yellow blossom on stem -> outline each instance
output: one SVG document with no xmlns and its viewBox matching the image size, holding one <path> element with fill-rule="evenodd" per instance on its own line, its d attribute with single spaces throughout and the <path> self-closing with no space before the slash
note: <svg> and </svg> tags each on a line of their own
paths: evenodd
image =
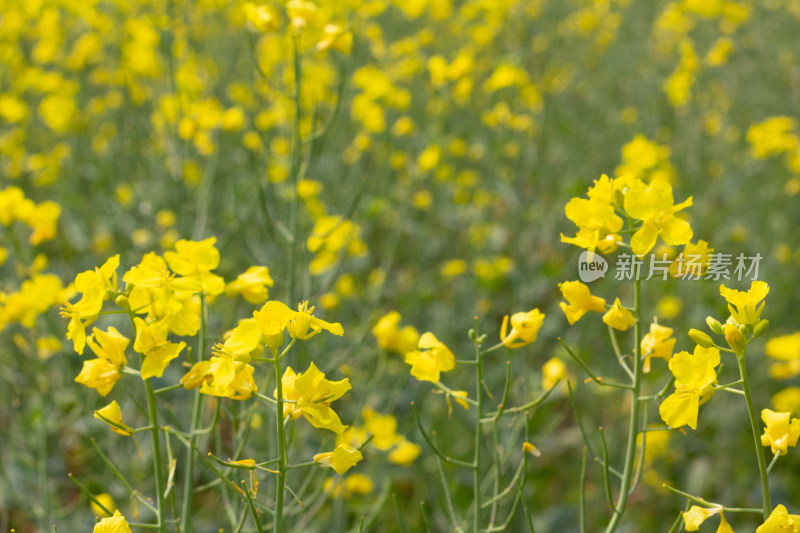
<svg viewBox="0 0 800 533">
<path fill-rule="evenodd" d="M 645 358 L 643 364 L 643 370 L 646 374 L 650 371 L 652 357 L 659 358 L 669 361 L 671 357 L 677 340 L 672 335 L 674 330 L 656 323 L 652 323 L 649 331 L 642 339 L 640 347 L 642 355 Z"/>
<path fill-rule="evenodd" d="M 528 312 L 518 312 L 510 316 L 511 331 L 507 333 L 507 328 L 509 321 L 509 315 L 505 316 L 502 323 L 500 335 L 502 343 L 507 347 L 512 349 L 521 347 L 533 342 L 537 339 L 539 329 L 541 328 L 545 315 L 536 308 Z"/>
<path fill-rule="evenodd" d="M 106 396 L 113 388 L 115 384 L 121 377 L 121 369 L 127 362 L 124 352 L 130 341 L 122 335 L 113 327 L 109 327 L 106 333 L 94 327 L 93 333 L 86 341 L 91 350 L 96 354 L 96 359 L 84 362 L 82 370 L 74 380 L 88 387 L 96 389 L 101 396 Z"/>
<path fill-rule="evenodd" d="M 217 295 L 223 292 L 225 285 L 224 280 L 219 276 L 210 272 L 218 267 L 220 260 L 220 254 L 214 245 L 216 241 L 215 236 L 201 241 L 178 240 L 175 245 L 175 251 L 168 251 L 164 253 L 164 258 L 171 269 L 184 278 L 180 282 L 182 288 L 194 285 L 197 290 L 201 290 L 207 295 Z"/>
<path fill-rule="evenodd" d="M 605 310 L 605 299 L 592 295 L 588 287 L 579 281 L 569 281 L 558 284 L 563 296 L 569 303 L 560 302 L 559 305 L 571 325 L 577 322 L 586 312 L 591 311 L 601 312 Z"/>
<path fill-rule="evenodd" d="M 110 424 L 112 431 L 124 436 L 129 436 L 133 434 L 132 428 L 124 424 L 122 418 L 121 410 L 115 399 L 111 403 L 95 412 L 94 416 L 99 419 L 108 422 L 112 422 L 115 424 Z"/>
<path fill-rule="evenodd" d="M 259 311 L 254 312 L 254 317 L 261 330 L 262 339 L 266 345 L 272 349 L 277 349 L 283 344 L 284 332 L 290 321 L 294 318 L 295 314 L 290 308 L 281 302 L 275 300 L 266 302 Z"/>
<path fill-rule="evenodd" d="M 133 350 L 145 356 L 140 372 L 143 380 L 152 377 L 161 377 L 168 364 L 177 357 L 186 345 L 186 342 L 174 343 L 167 340 L 168 330 L 165 324 L 155 323 L 149 325 L 139 317 L 135 317 L 134 322 L 136 329 L 136 337 Z"/>
<path fill-rule="evenodd" d="M 683 351 L 674 355 L 669 363 L 669 367 L 675 379 L 675 391 L 663 401 L 659 408 L 659 415 L 670 427 L 677 428 L 688 424 L 692 429 L 696 429 L 697 419 L 700 405 L 709 400 L 714 393 L 713 385 L 717 384 L 717 377 L 716 368 L 720 362 L 719 350 L 715 348 L 704 348 L 698 345 L 694 350 L 693 354 Z"/>
<path fill-rule="evenodd" d="M 199 376 L 200 384 L 200 393 L 237 400 L 245 400 L 250 398 L 252 394 L 258 390 L 253 377 L 254 367 L 248 364 L 234 361 L 233 357 L 211 357 L 208 366 L 199 367 L 194 375 L 195 379 Z M 184 384 L 184 388 L 188 388 L 188 380 Z M 207 372 L 200 376 L 201 371 Z"/>
<path fill-rule="evenodd" d="M 93 533 L 131 533 L 130 528 L 125 518 L 121 514 L 119 510 L 115 510 L 114 515 L 111 517 L 103 518 L 100 522 L 96 523 L 93 529 Z"/>
<path fill-rule="evenodd" d="M 620 299 L 616 298 L 614 303 L 603 317 L 603 322 L 609 326 L 620 331 L 625 331 L 634 325 L 636 321 L 633 313 L 626 308 L 622 306 Z"/>
<path fill-rule="evenodd" d="M 82 355 L 86 341 L 85 329 L 97 316 L 102 309 L 103 301 L 109 297 L 109 291 L 117 291 L 117 279 L 116 270 L 119 265 L 119 254 L 108 259 L 101 267 L 78 274 L 73 284 L 74 290 L 82 294 L 80 300 L 73 304 L 67 303 L 61 310 L 61 315 L 71 319 L 67 328 L 67 338 L 72 340 L 76 352 Z"/>
<path fill-rule="evenodd" d="M 188 372 L 181 378 L 180 382 L 186 390 L 191 390 L 199 387 L 206 382 L 210 382 L 213 378 L 211 371 L 212 360 L 205 360 L 194 364 Z"/>
<path fill-rule="evenodd" d="M 312 362 L 306 372 L 302 374 L 296 374 L 291 367 L 287 367 L 282 378 L 283 399 L 289 401 L 283 404 L 284 410 L 283 415 L 296 419 L 302 414 L 314 427 L 328 429 L 340 435 L 346 428 L 330 405 L 334 401 L 340 398 L 352 388 L 348 378 L 338 381 L 331 381 L 326 379 L 324 374 Z"/>
<path fill-rule="evenodd" d="M 219 356 L 232 358 L 238 361 L 249 362 L 251 353 L 256 349 L 261 339 L 261 327 L 256 319 L 245 319 L 240 321 L 236 328 L 233 329 L 227 337 L 224 343 L 215 345 L 213 349 L 214 353 Z"/>
<path fill-rule="evenodd" d="M 766 426 L 764 433 L 761 437 L 762 446 L 770 446 L 772 451 L 773 455 L 785 455 L 788 451 L 788 447 L 792 447 L 796 446 L 800 437 L 800 419 L 794 418 L 790 418 L 792 413 L 786 412 L 775 412 L 769 409 L 763 409 L 761 413 L 761 417 Z"/>
<path fill-rule="evenodd" d="M 569 238 L 561 234 L 561 242 L 573 244 L 594 252 L 599 243 L 622 229 L 623 222 L 621 218 L 615 214 L 614 206 L 597 195 L 588 199 L 580 198 L 572 198 L 565 207 L 565 215 L 578 226 L 579 230 L 574 238 Z M 616 238 L 612 237 L 611 242 L 616 242 Z"/>
<path fill-rule="evenodd" d="M 800 530 L 800 515 L 789 514 L 784 505 L 779 505 L 773 509 L 769 517 L 762 525 L 757 528 L 756 533 L 798 533 Z"/>
<path fill-rule="evenodd" d="M 729 310 L 734 320 L 741 325 L 754 325 L 759 321 L 765 302 L 762 302 L 769 292 L 769 287 L 767 283 L 763 281 L 753 280 L 749 290 L 746 292 L 726 288 L 723 283 L 720 287 L 720 293 L 727 301 Z"/>
<path fill-rule="evenodd" d="M 682 514 L 686 531 L 698 531 L 701 524 L 711 516 L 720 515 L 720 525 L 717 531 L 719 533 L 724 533 L 730 530 L 730 527 L 727 523 L 723 514 L 724 509 L 721 505 L 708 508 L 692 505 L 690 509 Z"/>
<path fill-rule="evenodd" d="M 728 344 L 735 352 L 740 353 L 745 349 L 745 341 L 742 333 L 737 326 L 731 323 L 726 323 L 723 328 L 724 336 Z"/>
<path fill-rule="evenodd" d="M 226 297 L 231 298 L 240 293 L 246 301 L 255 304 L 259 304 L 265 302 L 269 296 L 268 288 L 273 286 L 274 282 L 269 273 L 269 269 L 264 266 L 251 266 L 248 270 L 241 274 L 233 281 L 227 284 L 224 290 Z"/>
<path fill-rule="evenodd" d="M 455 367 L 455 357 L 446 345 L 439 341 L 432 332 L 426 332 L 420 337 L 418 345 L 419 350 L 413 351 L 406 354 L 404 358 L 405 362 L 412 367 L 410 371 L 411 375 L 422 381 L 439 382 L 440 372 L 445 372 L 451 370 Z"/>
<path fill-rule="evenodd" d="M 288 331 L 292 337 L 302 340 L 308 340 L 323 330 L 327 331 L 338 336 L 343 336 L 343 329 L 340 323 L 330 323 L 313 316 L 315 307 L 309 307 L 308 302 L 299 303 L 298 310 L 292 317 L 287 326 Z"/>
<path fill-rule="evenodd" d="M 633 235 L 630 243 L 633 253 L 640 257 L 649 252 L 655 245 L 659 235 L 668 245 L 680 245 L 690 243 L 693 233 L 691 227 L 688 222 L 675 216 L 677 212 L 692 205 L 692 197 L 679 204 L 674 204 L 672 188 L 669 183 L 660 179 L 655 179 L 648 186 L 641 183 L 635 184 L 626 194 L 624 198 L 624 207 L 629 216 L 642 222 L 641 226 Z"/>
<path fill-rule="evenodd" d="M 321 466 L 329 467 L 334 469 L 340 475 L 344 473 L 364 458 L 359 450 L 343 444 L 339 444 L 332 452 L 325 452 L 314 455 L 313 460 Z"/>
<path fill-rule="evenodd" d="M 685 245 L 683 250 L 679 256 L 673 261 L 669 268 L 670 275 L 675 278 L 698 279 L 707 272 L 710 261 L 710 256 L 714 251 L 705 240 L 699 240 L 696 244 L 690 242 Z"/>
</svg>

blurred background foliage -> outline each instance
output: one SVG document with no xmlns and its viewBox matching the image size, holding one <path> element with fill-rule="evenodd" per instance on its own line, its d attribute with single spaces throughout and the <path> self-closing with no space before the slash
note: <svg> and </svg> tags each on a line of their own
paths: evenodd
<svg viewBox="0 0 800 533">
<path fill-rule="evenodd" d="M 370 328 L 392 309 L 420 331 L 432 331 L 461 358 L 472 350 L 466 333 L 475 316 L 493 339 L 505 314 L 537 307 L 548 315 L 537 343 L 507 355 L 514 367 L 514 402 L 521 404 L 541 392 L 542 364 L 563 352 L 556 339 L 562 337 L 603 376 L 618 372 L 599 321 L 585 320 L 570 329 L 558 308 L 558 283 L 576 278 L 579 249 L 560 243 L 559 233 L 573 233 L 563 207 L 603 173 L 667 177 L 678 200 L 695 197 L 688 214 L 696 235 L 720 252 L 763 256 L 758 276 L 772 287 L 764 316 L 771 320 L 770 336 L 798 329 L 800 126 L 799 1 L 691 0 L 650 2 L 633 0 L 348 0 L 319 4 L 318 13 L 299 36 L 302 81 L 295 115 L 292 39 L 281 2 L 265 2 L 276 15 L 276 27 L 253 27 L 242 1 L 170 1 L 0 0 L 0 188 L 18 187 L 42 212 L 12 224 L 10 200 L 0 199 L 0 376 L 0 434 L 0 530 L 40 531 L 53 522 L 66 531 L 88 528 L 94 514 L 65 474 L 73 473 L 95 492 L 120 493 L 88 440 L 92 436 L 123 470 L 148 478 L 136 451 L 90 417 L 102 399 L 72 382 L 82 363 L 63 339 L 65 324 L 56 311 L 76 274 L 119 252 L 124 270 L 139 262 L 143 252 L 169 250 L 177 240 L 215 237 L 223 259 L 218 271 L 228 282 L 252 265 L 267 265 L 275 281 L 271 296 L 289 302 L 290 278 L 297 277 L 293 300 L 309 299 L 321 317 L 343 323 L 345 338 L 315 341 L 313 358 L 354 383 L 341 418 L 358 425 L 364 405 L 397 417 L 398 432 L 423 445 L 408 404 L 415 399 L 456 458 L 470 452 L 462 409 L 448 415 L 444 399 L 410 376 L 401 356 L 380 350 Z M 698 431 L 653 437 L 643 481 L 631 500 L 626 531 L 656 530 L 682 510 L 682 502 L 660 489 L 664 481 L 717 501 L 746 503 L 757 500 L 754 462 L 733 460 L 750 443 L 744 406 L 728 397 L 704 407 Z M 369 453 L 357 470 L 372 480 L 368 493 L 319 498 L 295 517 L 297 530 L 347 530 L 373 511 L 376 531 L 395 531 L 398 510 L 410 531 L 421 528 L 420 500 L 428 503 L 434 530 L 449 529 L 429 449 L 411 467 L 387 466 L 382 453 Z M 543 454 L 529 461 L 526 498 L 538 530 L 575 529 L 582 443 L 565 391 L 559 388 L 544 405 L 504 429 L 504 451 L 533 441 Z M 715 282 L 669 280 L 644 283 L 644 313 L 675 329 L 679 350 L 693 346 L 684 332 L 725 311 Z M 579 411 L 594 440 L 599 425 L 620 442 L 627 408 L 620 393 L 585 385 L 579 368 L 570 366 Z M 214 341 L 254 308 L 244 301 L 212 302 L 208 336 Z M 750 355 L 759 405 L 798 379 L 771 380 L 763 351 L 757 346 Z M 775 473 L 775 501 L 798 504 L 797 455 L 790 454 Z M 198 494 L 196 525 L 202 531 L 217 531 L 223 503 Z M 599 466 L 587 475 L 588 516 L 607 517 Z M 290 180 L 295 119 L 302 135 L 301 180 Z M 498 352 L 485 380 L 500 395 L 506 358 Z M 233 432 L 248 405 L 227 401 L 221 415 Z M 591 286 L 594 292 L 611 299 L 621 291 L 611 276 Z M 297 266 L 288 260 L 291 238 L 297 239 L 301 253 Z M 465 509 L 471 494 L 453 484 L 455 500 Z M 453 387 L 468 379 L 458 368 L 445 379 Z M 273 446 L 254 429 L 249 447 Z M 53 206 L 56 201 L 57 233 L 47 236 Z M 654 370 L 652 388 L 660 387 L 664 366 Z M 297 366 L 304 368 L 312 355 L 301 350 Z M 163 383 L 175 383 L 180 375 L 174 368 Z M 611 446 L 612 461 L 623 453 Z"/>
</svg>

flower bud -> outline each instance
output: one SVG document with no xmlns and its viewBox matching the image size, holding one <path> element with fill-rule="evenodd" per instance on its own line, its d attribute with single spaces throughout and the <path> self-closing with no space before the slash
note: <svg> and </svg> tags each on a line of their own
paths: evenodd
<svg viewBox="0 0 800 533">
<path fill-rule="evenodd" d="M 755 325 L 753 329 L 753 333 L 754 337 L 759 337 L 763 335 L 766 331 L 769 325 L 769 321 L 766 319 L 762 319 Z"/>
<path fill-rule="evenodd" d="M 710 348 L 714 346 L 714 342 L 712 338 L 707 334 L 699 330 L 695 329 L 691 329 L 688 333 L 691 339 L 698 345 L 704 348 Z"/>
<path fill-rule="evenodd" d="M 713 317 L 709 316 L 706 318 L 706 322 L 712 332 L 719 335 L 723 335 L 723 329 L 721 323 Z"/>
<path fill-rule="evenodd" d="M 124 295 L 119 295 L 114 300 L 116 305 L 123 309 L 127 310 L 131 309 L 129 307 L 129 303 L 128 298 Z"/>
<path fill-rule="evenodd" d="M 744 337 L 737 327 L 732 324 L 725 324 L 724 329 L 724 335 L 727 342 L 731 349 L 732 349 L 738 354 L 743 352 L 745 347 Z"/>
</svg>

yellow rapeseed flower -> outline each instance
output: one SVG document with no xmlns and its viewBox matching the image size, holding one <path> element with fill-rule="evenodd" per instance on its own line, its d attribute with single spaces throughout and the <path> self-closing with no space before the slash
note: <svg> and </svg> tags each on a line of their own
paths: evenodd
<svg viewBox="0 0 800 533">
<path fill-rule="evenodd" d="M 363 455 L 359 450 L 343 444 L 339 444 L 332 452 L 325 452 L 314 455 L 313 460 L 321 466 L 329 467 L 334 469 L 340 475 L 344 473 L 363 459 Z"/>
<path fill-rule="evenodd" d="M 675 391 L 659 406 L 659 412 L 662 418 L 670 427 L 677 428 L 688 425 L 695 430 L 700 404 L 706 402 L 714 393 L 713 387 L 717 382 L 716 368 L 720 362 L 719 350 L 715 348 L 704 348 L 698 345 L 695 349 L 693 354 L 683 351 L 674 355 L 669 363 L 669 367 L 675 378 Z"/>
<path fill-rule="evenodd" d="M 614 303 L 603 317 L 603 322 L 609 326 L 620 331 L 625 331 L 635 324 L 636 320 L 631 311 L 622 306 L 620 299 L 616 298 Z"/>
<path fill-rule="evenodd" d="M 130 528 L 125 518 L 121 514 L 119 510 L 115 510 L 114 515 L 111 517 L 104 518 L 94 526 L 93 533 L 131 533 Z"/>
<path fill-rule="evenodd" d="M 672 186 L 666 181 L 659 179 L 655 179 L 648 185 L 638 182 L 624 195 L 624 209 L 632 218 L 642 221 L 642 225 L 632 236 L 630 244 L 634 254 L 641 257 L 649 252 L 655 245 L 659 235 L 668 245 L 680 245 L 690 243 L 693 233 L 691 227 L 688 222 L 675 216 L 677 212 L 692 205 L 692 197 L 679 204 L 674 204 Z"/>
<path fill-rule="evenodd" d="M 789 514 L 784 505 L 779 505 L 773 509 L 769 517 L 762 525 L 757 528 L 756 533 L 797 533 L 800 529 L 800 515 Z"/>
<path fill-rule="evenodd" d="M 601 312 L 605 310 L 605 299 L 592 295 L 588 287 L 579 281 L 567 281 L 559 284 L 559 288 L 563 296 L 569 303 L 560 302 L 559 305 L 571 325 L 577 322 L 583 315 L 589 311 Z"/>
<path fill-rule="evenodd" d="M 640 346 L 641 355 L 644 357 L 643 370 L 646 374 L 650 371 L 651 363 L 651 358 L 655 357 L 670 361 L 677 340 L 672 336 L 674 330 L 656 323 L 652 323 L 649 331 L 642 339 Z"/>
<path fill-rule="evenodd" d="M 124 352 L 130 341 L 122 335 L 113 327 L 109 327 L 106 333 L 94 327 L 92 335 L 86 339 L 87 344 L 98 358 L 88 361 L 84 361 L 82 370 L 74 380 L 88 387 L 96 389 L 101 396 L 106 396 L 113 388 L 116 383 L 121 377 L 121 369 L 127 362 Z"/>
<path fill-rule="evenodd" d="M 721 506 L 716 506 L 708 508 L 694 505 L 687 511 L 682 514 L 686 531 L 698 531 L 701 524 L 711 516 L 720 515 L 720 525 L 716 533 L 726 533 L 730 531 L 730 527 L 722 514 L 725 509 Z"/>
<path fill-rule="evenodd" d="M 785 455 L 790 447 L 796 446 L 800 437 L 800 419 L 794 418 L 790 418 L 792 413 L 786 412 L 775 412 L 769 409 L 763 409 L 761 413 L 761 417 L 766 426 L 764 433 L 761 437 L 762 445 L 766 446 L 770 445 L 773 455 Z"/>
<path fill-rule="evenodd" d="M 451 370 L 455 367 L 455 357 L 446 345 L 438 340 L 432 332 L 426 332 L 420 338 L 418 344 L 418 350 L 407 353 L 404 358 L 405 362 L 412 367 L 410 371 L 411 375 L 422 381 L 439 382 L 440 372 L 445 372 Z"/>
<path fill-rule="evenodd" d="M 304 373 L 297 375 L 291 367 L 287 367 L 282 378 L 282 388 L 284 400 L 290 400 L 295 403 L 284 403 L 284 416 L 290 416 L 293 420 L 303 415 L 314 427 L 328 429 L 340 435 L 347 428 L 342 423 L 330 404 L 341 397 L 352 388 L 348 378 L 338 381 L 331 381 L 326 379 L 324 374 L 312 362 Z"/>
<path fill-rule="evenodd" d="M 116 400 L 115 400 L 106 406 L 94 412 L 95 417 L 108 423 L 113 431 L 124 436 L 129 436 L 133 434 L 132 428 L 124 424 L 122 418 L 121 410 Z M 109 421 L 115 423 L 110 425 Z"/>
<path fill-rule="evenodd" d="M 763 281 L 753 280 L 749 290 L 745 292 L 727 288 L 722 284 L 720 287 L 720 293 L 727 301 L 729 310 L 733 319 L 740 325 L 755 325 L 760 319 L 761 313 L 765 304 L 762 300 L 766 297 L 769 292 L 769 287 L 767 283 Z"/>
<path fill-rule="evenodd" d="M 216 238 L 211 237 L 202 241 L 178 240 L 175 245 L 175 251 L 168 251 L 164 253 L 164 259 L 173 271 L 183 277 L 183 283 L 193 282 L 207 295 L 217 295 L 223 292 L 225 285 L 224 280 L 219 276 L 210 272 L 218 267 L 220 260 L 220 254 L 215 246 Z"/>
<path fill-rule="evenodd" d="M 145 356 L 141 369 L 141 376 L 143 380 L 152 377 L 161 377 L 168 364 L 177 357 L 186 345 L 186 342 L 174 343 L 167 340 L 168 330 L 166 325 L 156 322 L 149 325 L 139 317 L 135 317 L 134 321 L 136 328 L 136 338 L 134 342 L 134 350 Z"/>
<path fill-rule="evenodd" d="M 534 342 L 537 338 L 539 329 L 541 328 L 545 315 L 536 308 L 528 312 L 522 312 L 514 313 L 510 318 L 511 330 L 507 333 L 507 327 L 509 323 L 509 315 L 505 316 L 502 323 L 500 335 L 501 340 L 504 345 L 509 348 L 518 348 Z"/>
</svg>

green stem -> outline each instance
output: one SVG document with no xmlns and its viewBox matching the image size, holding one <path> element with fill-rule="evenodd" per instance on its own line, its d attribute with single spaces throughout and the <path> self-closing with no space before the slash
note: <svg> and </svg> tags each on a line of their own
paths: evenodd
<svg viewBox="0 0 800 533">
<path fill-rule="evenodd" d="M 751 394 L 745 361 L 745 351 L 736 354 L 742 382 L 742 386 L 747 404 L 749 416 L 759 468 L 762 497 L 762 502 L 763 516 L 766 521 L 772 510 L 769 484 L 768 479 L 768 470 L 763 447 L 760 438 L 760 428 Z"/>
<path fill-rule="evenodd" d="M 192 502 L 194 491 L 194 477 L 195 455 L 191 447 L 187 447 L 186 450 L 186 469 L 185 474 L 180 526 L 181 530 L 189 532 L 194 531 L 192 523 Z M 200 333 L 198 341 L 198 352 L 196 358 L 196 362 L 202 362 L 206 348 L 206 302 L 204 293 L 201 293 Z M 202 401 L 199 389 L 194 391 L 189 438 L 193 439 L 200 423 L 202 416 Z"/>
<path fill-rule="evenodd" d="M 626 450 L 622 478 L 618 498 L 610 521 L 606 529 L 606 533 L 611 533 L 616 530 L 624 513 L 627 503 L 634 471 L 634 464 L 636 453 L 636 442 L 639 431 L 640 416 L 639 411 L 641 403 L 636 399 L 640 396 L 642 369 L 642 359 L 640 355 L 641 323 L 641 290 L 640 281 L 637 276 L 634 282 L 635 294 L 634 315 L 636 320 L 634 325 L 633 372 L 633 383 L 631 391 L 631 411 L 630 415 Z"/>
<path fill-rule="evenodd" d="M 151 433 L 153 441 L 155 489 L 157 495 L 158 519 L 159 531 L 166 533 L 166 508 L 163 488 L 164 484 L 159 428 L 157 419 L 156 402 L 155 396 L 151 382 L 151 378 L 144 380 L 147 397 L 148 414 L 151 426 Z"/>
<path fill-rule="evenodd" d="M 153 455 L 154 481 L 157 500 L 158 514 L 158 528 L 161 533 L 166 533 L 166 510 L 164 488 L 164 475 L 163 471 L 159 428 L 157 416 L 157 408 L 155 395 L 151 381 L 152 377 L 144 380 L 147 401 L 148 415 L 153 443 Z M 130 321 L 135 339 L 137 330 L 133 312 L 127 311 Z"/>
<path fill-rule="evenodd" d="M 481 493 L 480 489 L 482 458 L 481 449 L 481 418 L 483 410 L 483 375 L 482 352 L 480 342 L 475 341 L 476 360 L 476 406 L 474 454 L 473 462 L 475 466 L 473 473 L 473 494 L 474 532 L 479 533 L 481 529 Z M 479 338 L 477 319 L 476 318 L 475 333 L 476 340 Z"/>
<path fill-rule="evenodd" d="M 283 408 L 282 376 L 280 358 L 276 348 L 273 352 L 275 373 L 276 381 L 276 394 L 277 398 L 276 409 L 276 427 L 277 433 L 279 454 L 277 467 L 278 473 L 276 480 L 276 497 L 275 510 L 273 520 L 273 531 L 276 533 L 282 533 L 283 529 L 283 514 L 285 486 L 288 469 L 288 460 L 286 447 Z"/>
</svg>

